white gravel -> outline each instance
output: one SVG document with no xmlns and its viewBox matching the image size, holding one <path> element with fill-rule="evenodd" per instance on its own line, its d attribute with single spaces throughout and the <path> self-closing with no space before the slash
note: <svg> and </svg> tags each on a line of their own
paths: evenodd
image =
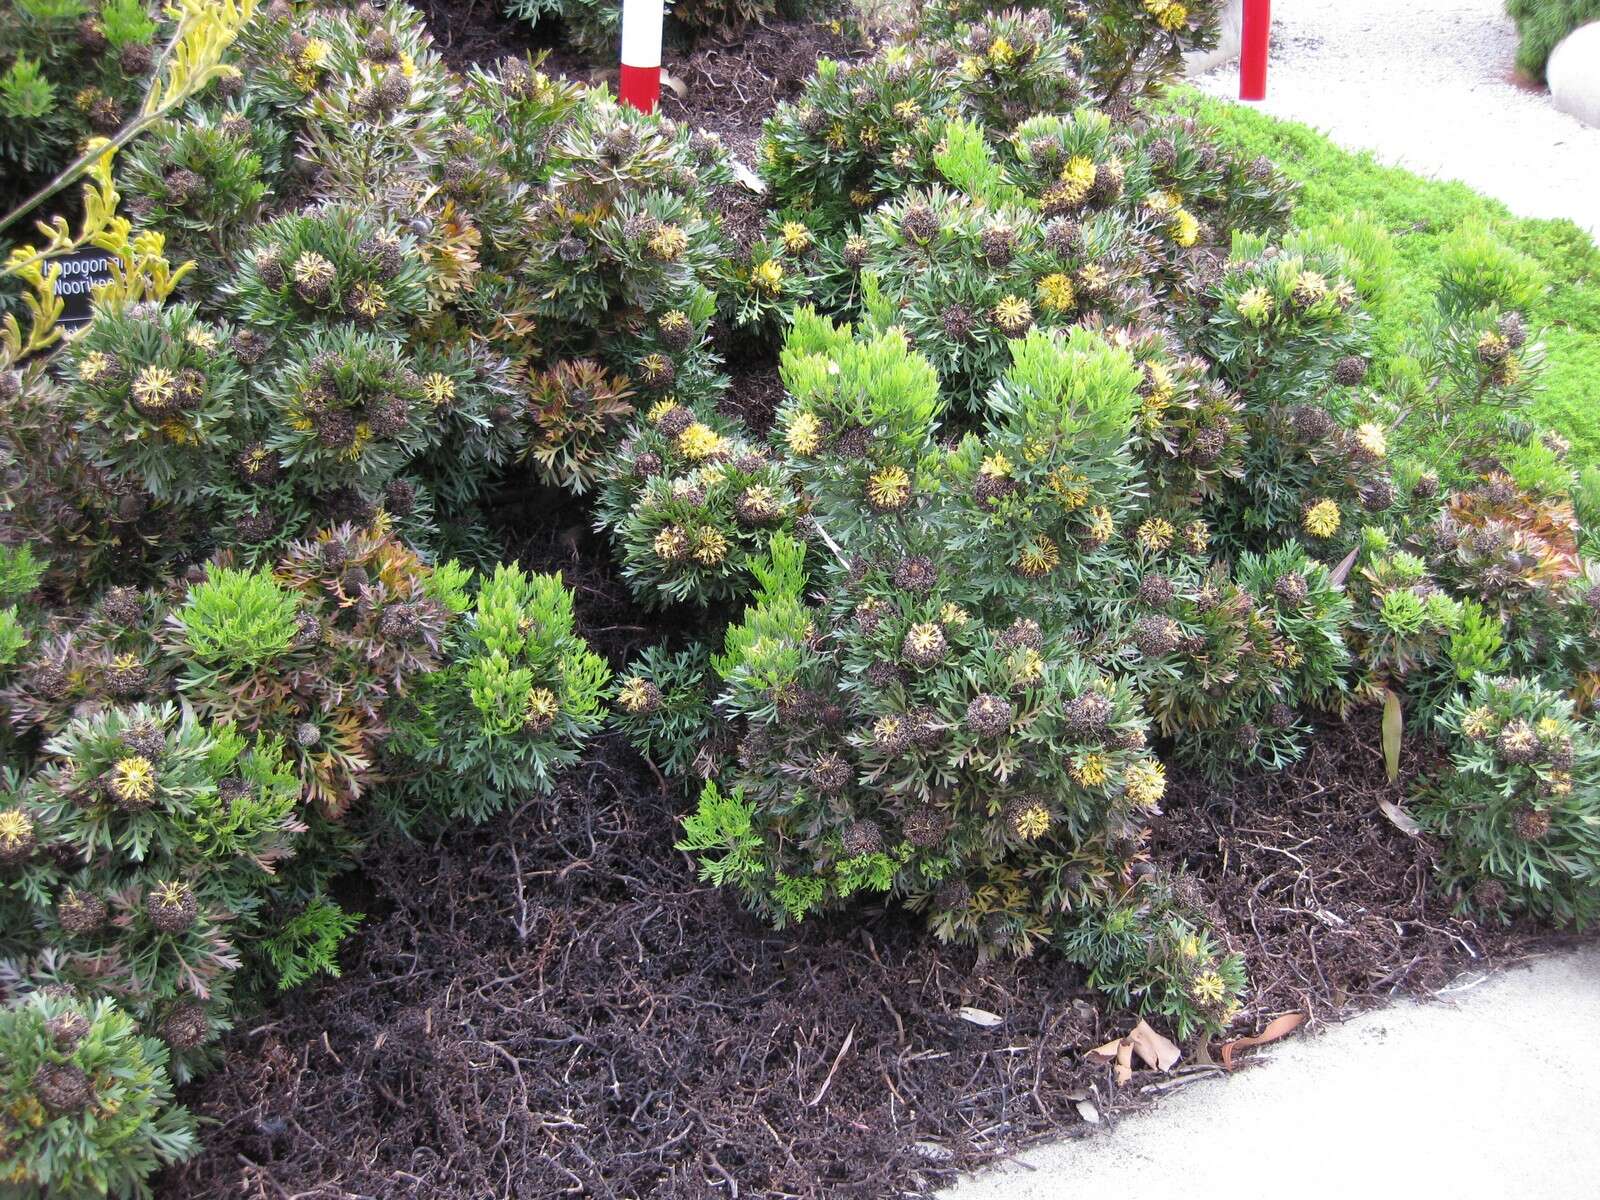
<svg viewBox="0 0 1600 1200">
<path fill-rule="evenodd" d="M 1569 218 L 1600 235 L 1600 128 L 1586 126 L 1554 108 L 1546 92 L 1524 89 L 1511 81 L 1516 37 L 1502 0 L 1275 0 L 1267 100 L 1258 105 L 1264 112 L 1313 125 L 1347 148 L 1373 150 L 1379 159 L 1435 178 L 1456 179 L 1499 199 L 1520 216 Z M 1237 97 L 1238 66 L 1228 64 L 1194 81 L 1204 91 L 1223 97 Z"/>
</svg>

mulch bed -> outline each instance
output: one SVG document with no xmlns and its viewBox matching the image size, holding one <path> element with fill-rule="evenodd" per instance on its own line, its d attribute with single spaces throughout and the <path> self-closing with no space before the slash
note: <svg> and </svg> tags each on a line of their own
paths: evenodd
<svg viewBox="0 0 1600 1200">
<path fill-rule="evenodd" d="M 774 933 L 702 883 L 673 843 L 687 800 L 615 736 L 603 736 L 551 798 L 533 799 L 481 828 L 456 830 L 435 843 L 379 839 L 354 880 L 369 918 L 344 953 L 345 976 L 303 988 L 224 1040 L 224 1065 L 184 1096 L 209 1125 L 201 1158 L 163 1177 L 161 1196 L 320 1200 L 353 1197 L 863 1198 L 920 1195 L 1036 1139 L 1088 1132 L 1077 1105 L 1087 1097 L 1108 1119 L 1155 1098 L 1153 1075 L 1120 1089 L 1083 1051 L 1126 1032 L 1135 1018 L 1113 1011 L 1059 958 L 978 966 L 969 954 L 938 947 L 912 916 L 868 905 L 851 919 Z M 1406 794 L 1386 781 L 1371 714 L 1349 724 L 1329 724 L 1298 768 L 1219 791 L 1176 771 L 1151 843 L 1156 861 L 1188 871 L 1209 895 L 1228 941 L 1248 956 L 1254 988 L 1244 1027 L 1291 1009 L 1319 1021 L 1444 982 L 1465 965 L 1518 958 L 1534 935 L 1477 927 L 1430 889 L 1431 842 L 1406 836 L 1378 813 L 1377 800 Z M 650 641 L 709 631 L 724 614 L 644 613 L 629 598 L 580 504 L 550 495 L 522 496 L 505 508 L 508 549 L 532 569 L 561 569 L 576 592 L 583 632 L 619 666 Z M 717 126 L 737 149 L 752 147 L 765 110 L 796 91 L 830 35 L 803 26 L 760 31 L 741 46 L 705 47 L 680 68 L 690 102 L 666 101 L 668 113 Z M 488 0 L 422 4 L 452 60 L 487 59 L 534 44 Z M 729 406 L 761 425 L 782 393 L 770 359 L 735 363 Z M 1001 1015 L 1001 1025 L 984 1029 L 955 1015 L 966 1004 Z"/>
</svg>

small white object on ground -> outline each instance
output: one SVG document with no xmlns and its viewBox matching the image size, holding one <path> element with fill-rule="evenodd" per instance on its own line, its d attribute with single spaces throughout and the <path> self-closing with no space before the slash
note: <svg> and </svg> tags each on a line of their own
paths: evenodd
<svg viewBox="0 0 1600 1200">
<path fill-rule="evenodd" d="M 1547 79 L 1553 101 L 1556 107 L 1590 126 L 1600 127 L 1600 21 L 1594 21 L 1575 29 L 1553 51 L 1547 64 Z"/>
<path fill-rule="evenodd" d="M 1502 0 L 1275 0 L 1267 99 L 1253 107 L 1316 127 L 1347 148 L 1373 150 L 1379 159 L 1433 177 L 1459 180 L 1504 202 L 1517 215 L 1532 217 L 1566 217 L 1600 235 L 1600 131 L 1557 109 L 1545 92 L 1520 87 L 1512 81 L 1516 36 Z M 1223 67 L 1195 82 L 1203 90 L 1222 97 L 1237 97 L 1237 68 Z"/>
<path fill-rule="evenodd" d="M 1208 1200 L 1213 1197 L 1261 1198 L 1448 1197 L 1452 1200 L 1594 1200 L 1600 1169 L 1600 943 L 1483 978 L 1470 975 L 1429 1003 L 1407 1002 L 1250 1052 L 1247 1057 L 1272 1060 L 1225 1078 L 1200 1080 L 1107 1130 L 1039 1147 L 944 1192 L 944 1200 L 1099 1200 L 1111 1196 L 1136 1196 L 1140 1200 Z"/>
</svg>

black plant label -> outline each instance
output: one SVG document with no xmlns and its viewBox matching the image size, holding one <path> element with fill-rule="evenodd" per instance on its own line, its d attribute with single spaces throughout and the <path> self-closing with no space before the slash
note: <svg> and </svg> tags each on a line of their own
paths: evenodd
<svg viewBox="0 0 1600 1200">
<path fill-rule="evenodd" d="M 71 253 L 51 260 L 59 268 L 54 287 L 55 295 L 63 301 L 64 308 L 58 324 L 73 327 L 87 323 L 92 317 L 92 294 L 94 288 L 112 281 L 111 257 L 103 250 L 85 250 Z"/>
</svg>

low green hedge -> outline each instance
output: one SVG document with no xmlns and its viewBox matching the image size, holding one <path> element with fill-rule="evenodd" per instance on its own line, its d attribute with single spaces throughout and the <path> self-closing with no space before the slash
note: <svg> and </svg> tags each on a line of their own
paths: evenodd
<svg viewBox="0 0 1600 1200">
<path fill-rule="evenodd" d="M 1531 77 L 1544 80 L 1548 60 L 1555 47 L 1574 29 L 1591 21 L 1600 20 L 1600 0 L 1507 0 L 1506 10 L 1516 24 L 1519 40 L 1516 58 L 1517 66 Z"/>
</svg>

